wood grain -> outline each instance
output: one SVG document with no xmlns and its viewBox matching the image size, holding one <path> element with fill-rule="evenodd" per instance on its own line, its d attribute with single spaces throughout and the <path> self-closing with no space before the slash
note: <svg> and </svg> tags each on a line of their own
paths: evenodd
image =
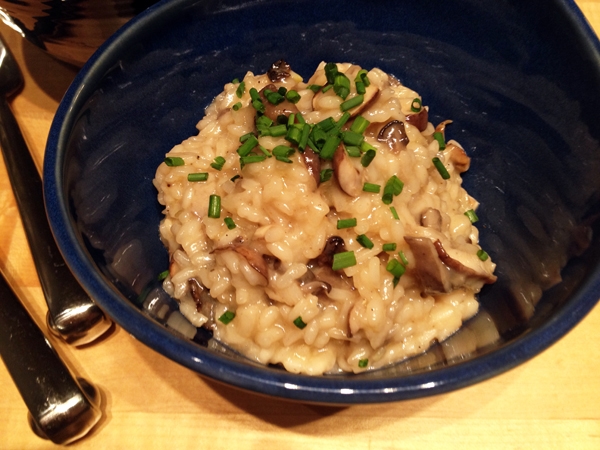
<svg viewBox="0 0 600 450">
<path fill-rule="evenodd" d="M 519 367 L 485 382 L 444 395 L 392 404 L 329 408 L 295 404 L 245 393 L 204 379 L 147 348 L 119 328 L 101 343 L 81 349 L 73 349 L 51 338 L 57 349 L 72 365 L 78 373 L 101 388 L 105 405 L 105 417 L 91 436 L 71 446 L 82 449 L 161 448 L 262 449 L 268 448 L 357 450 L 362 449 L 535 449 L 600 449 L 600 353 L 594 344 L 600 339 L 600 306 L 597 306 L 573 331 L 545 352 Z M 13 101 L 12 106 L 40 169 L 46 140 L 58 102 L 76 73 L 74 69 L 50 58 L 3 25 L 0 31 L 17 58 L 26 78 L 25 90 Z M 45 310 L 43 298 L 4 167 L 0 162 L 0 268 L 40 325 L 44 324 Z M 4 366 L 0 363 L 0 449 L 48 449 L 56 446 L 35 436 L 27 426 L 25 407 Z M 600 31 L 600 0 L 577 0 L 592 27 Z"/>
</svg>

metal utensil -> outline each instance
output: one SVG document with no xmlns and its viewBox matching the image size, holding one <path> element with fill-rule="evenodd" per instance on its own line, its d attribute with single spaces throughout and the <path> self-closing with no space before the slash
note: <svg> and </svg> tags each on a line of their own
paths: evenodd
<svg viewBox="0 0 600 450">
<path fill-rule="evenodd" d="M 0 279 L 0 354 L 29 411 L 29 421 L 35 433 L 58 444 L 67 444 L 85 436 L 101 418 L 100 397 L 94 387 L 82 379 L 76 379 L 58 355 L 44 334 L 35 323 L 2 275 Z"/>
<path fill-rule="evenodd" d="M 67 342 L 76 345 L 88 344 L 105 333 L 110 328 L 111 323 L 96 304 L 92 301 L 75 279 L 64 261 L 53 238 L 45 212 L 42 180 L 7 100 L 21 89 L 23 80 L 19 67 L 2 40 L 0 38 L 0 145 L 39 278 L 48 306 L 47 322 L 51 331 Z"/>
</svg>

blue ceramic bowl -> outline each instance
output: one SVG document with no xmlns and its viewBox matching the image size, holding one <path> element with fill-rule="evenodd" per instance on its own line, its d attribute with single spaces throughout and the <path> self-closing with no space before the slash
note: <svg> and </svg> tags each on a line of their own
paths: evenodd
<svg viewBox="0 0 600 450">
<path fill-rule="evenodd" d="M 527 360 L 553 344 L 579 322 L 600 298 L 599 234 L 587 241 L 600 205 L 600 129 L 596 118 L 600 107 L 600 44 L 574 3 L 566 0 L 532 0 L 525 2 L 491 0 L 401 1 L 222 1 L 174 0 L 157 3 L 119 30 L 87 62 L 62 100 L 49 135 L 44 172 L 47 211 L 56 239 L 71 269 L 96 301 L 124 329 L 153 349 L 207 377 L 247 390 L 299 401 L 338 404 L 384 402 L 442 393 L 494 376 Z M 501 337 L 499 341 L 449 360 L 438 344 L 423 356 L 374 372 L 357 375 L 308 377 L 250 363 L 200 332 L 194 342 L 181 338 L 142 311 L 138 298 L 168 264 L 168 256 L 157 235 L 161 212 L 151 180 L 169 148 L 194 133 L 205 108 L 228 81 L 250 70 L 260 74 L 281 57 L 287 60 L 295 71 L 308 77 L 320 61 L 351 61 L 366 67 L 381 67 L 421 94 L 433 113 L 430 121 L 455 120 L 448 132 L 465 147 L 473 162 L 465 178 L 466 189 L 482 203 L 478 211 L 482 244 L 496 261 L 499 280 L 480 294 L 481 305 Z"/>
</svg>

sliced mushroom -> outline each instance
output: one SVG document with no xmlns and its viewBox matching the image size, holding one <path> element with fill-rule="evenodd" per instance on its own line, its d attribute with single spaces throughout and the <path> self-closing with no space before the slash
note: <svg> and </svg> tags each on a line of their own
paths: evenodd
<svg viewBox="0 0 600 450">
<path fill-rule="evenodd" d="M 340 187 L 345 193 L 353 197 L 357 197 L 361 194 L 363 185 L 363 179 L 362 175 L 353 164 L 345 150 L 341 143 L 333 154 L 333 171 Z"/>
<path fill-rule="evenodd" d="M 276 122 L 279 116 L 288 116 L 293 113 L 297 113 L 298 111 L 297 107 L 293 103 L 286 99 L 285 99 L 279 104 L 275 105 L 268 101 L 265 96 L 264 91 L 268 89 L 273 92 L 277 92 L 278 88 L 273 84 L 269 84 L 259 92 L 265 109 L 264 115 L 275 122 Z"/>
<path fill-rule="evenodd" d="M 323 249 L 323 250 L 319 256 L 312 261 L 320 266 L 331 267 L 333 263 L 333 258 L 334 254 L 345 251 L 345 243 L 343 239 L 339 236 L 330 236 L 327 240 Z"/>
<path fill-rule="evenodd" d="M 197 311 L 203 315 L 209 320 L 202 326 L 209 329 L 215 329 L 215 321 L 214 308 L 217 301 L 210 296 L 208 289 L 207 290 L 197 278 L 190 278 L 188 282 L 190 289 L 192 298 L 195 302 Z"/>
<path fill-rule="evenodd" d="M 438 231 L 441 231 L 442 225 L 442 217 L 439 209 L 429 208 L 421 214 L 421 225 L 425 227 L 431 228 Z"/>
<path fill-rule="evenodd" d="M 433 244 L 440 259 L 444 264 L 454 271 L 465 276 L 467 278 L 474 278 L 481 281 L 486 284 L 493 284 L 497 279 L 497 277 L 485 270 L 480 266 L 473 265 L 469 266 L 459 260 L 457 257 L 459 253 L 455 251 L 455 257 L 450 256 L 439 240 L 436 240 Z M 465 280 L 466 283 L 469 280 Z"/>
<path fill-rule="evenodd" d="M 266 72 L 271 82 L 276 82 L 286 78 L 291 75 L 291 69 L 288 63 L 282 59 L 280 59 L 272 65 L 270 69 Z"/>
<path fill-rule="evenodd" d="M 306 167 L 308 172 L 314 179 L 317 187 L 320 185 L 321 160 L 318 154 L 315 153 L 310 147 L 306 147 L 301 154 Z"/>
<path fill-rule="evenodd" d="M 365 94 L 363 94 L 363 102 L 359 105 L 353 108 L 348 111 L 350 114 L 351 118 L 355 117 L 363 111 L 367 109 L 377 100 L 379 92 L 379 88 L 373 84 L 371 84 L 365 88 Z"/>
<path fill-rule="evenodd" d="M 409 139 L 406 133 L 404 123 L 397 120 L 392 120 L 384 125 L 380 130 L 377 137 L 378 141 L 385 142 L 393 153 L 398 153 L 401 151 L 406 149 L 406 145 L 409 143 Z"/>
<path fill-rule="evenodd" d="M 452 289 L 449 270 L 442 262 L 439 257 L 438 253 L 431 239 L 427 238 L 405 236 L 405 240 L 409 246 L 414 256 L 415 262 L 414 273 L 425 293 L 430 294 L 450 292 Z"/>
<path fill-rule="evenodd" d="M 254 250 L 244 246 L 235 246 L 231 248 L 237 253 L 242 256 L 248 261 L 249 265 L 267 280 L 268 280 L 268 266 L 262 254 Z"/>
<path fill-rule="evenodd" d="M 427 127 L 428 123 L 428 108 L 422 108 L 420 112 L 412 114 L 406 115 L 406 122 L 414 126 L 422 133 Z"/>
<path fill-rule="evenodd" d="M 460 173 L 466 172 L 470 166 L 470 157 L 466 153 L 463 148 L 452 142 L 449 142 L 446 147 L 445 152 L 448 156 L 448 161 L 453 164 L 456 170 Z"/>
<path fill-rule="evenodd" d="M 445 126 L 452 123 L 452 120 L 446 120 L 444 121 L 443 121 L 435 127 L 435 131 L 438 132 L 442 133 L 445 137 Z"/>
</svg>

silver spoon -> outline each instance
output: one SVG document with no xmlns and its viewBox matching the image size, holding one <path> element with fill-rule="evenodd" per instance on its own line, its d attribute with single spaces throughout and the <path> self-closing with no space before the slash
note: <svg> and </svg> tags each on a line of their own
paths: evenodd
<svg viewBox="0 0 600 450">
<path fill-rule="evenodd" d="M 73 276 L 62 257 L 55 242 L 46 217 L 43 196 L 42 180 L 8 103 L 8 99 L 19 91 L 24 83 L 19 67 L 0 37 L 0 144 L 29 245 L 48 307 L 47 323 L 52 332 L 67 342 L 76 345 L 82 345 L 92 342 L 107 331 L 112 323 L 89 297 Z"/>
</svg>

